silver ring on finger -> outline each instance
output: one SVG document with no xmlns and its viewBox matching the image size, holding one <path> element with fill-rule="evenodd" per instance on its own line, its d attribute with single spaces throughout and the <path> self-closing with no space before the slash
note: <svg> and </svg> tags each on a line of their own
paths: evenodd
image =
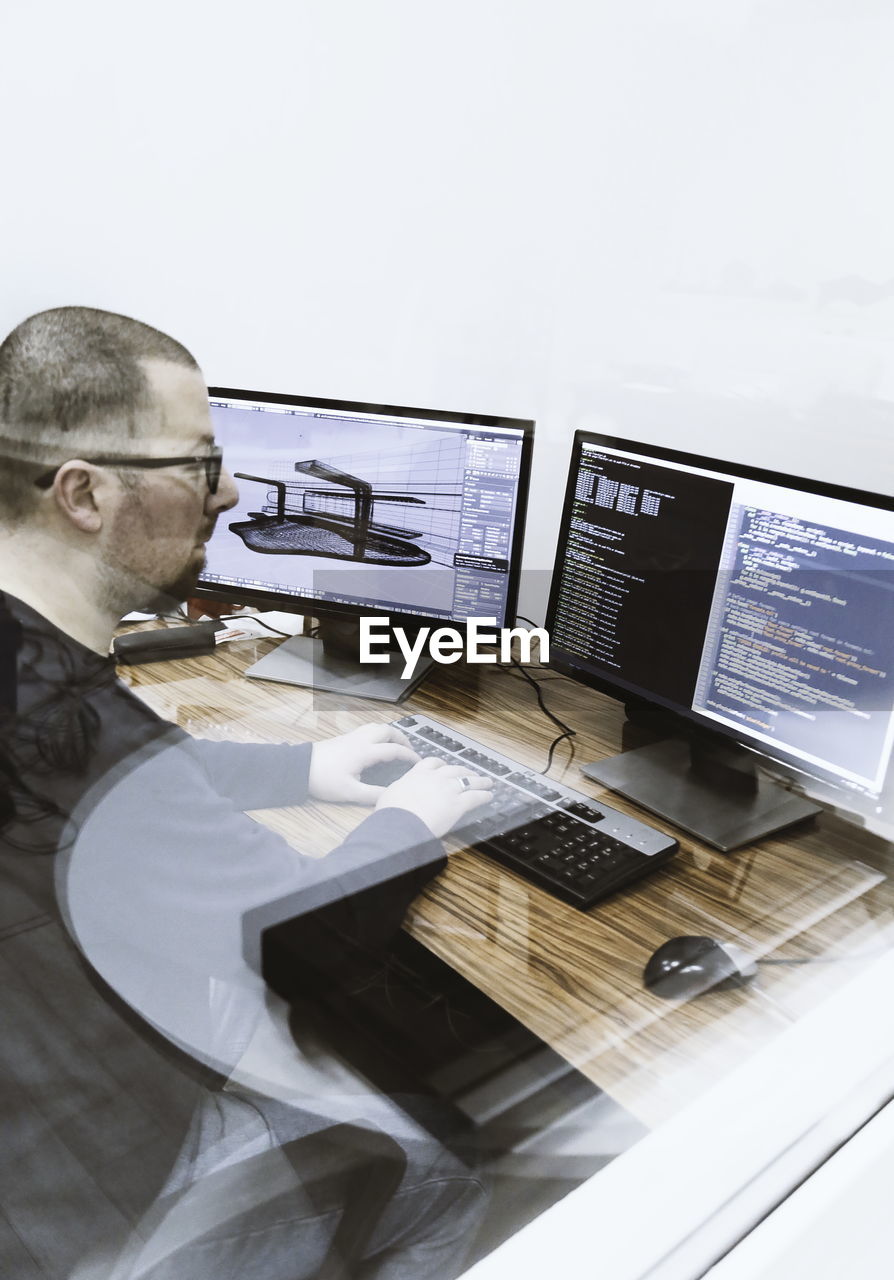
<svg viewBox="0 0 894 1280">
<path fill-rule="evenodd" d="M 458 778 L 459 783 L 462 790 L 465 791 L 471 788 L 471 781 L 469 777 L 464 775 Z"/>
</svg>

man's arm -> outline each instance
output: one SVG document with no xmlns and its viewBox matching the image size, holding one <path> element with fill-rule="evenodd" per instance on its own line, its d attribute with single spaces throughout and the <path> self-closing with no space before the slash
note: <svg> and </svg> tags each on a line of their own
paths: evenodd
<svg viewBox="0 0 894 1280">
<path fill-rule="evenodd" d="M 245 810 L 281 807 L 301 804 L 308 798 L 308 779 L 313 744 L 260 744 L 212 741 L 193 738 L 184 743 L 184 748 L 198 764 L 213 790 L 231 802 L 236 809 Z"/>
<path fill-rule="evenodd" d="M 473 792 L 455 785 L 461 771 L 427 761 L 380 793 L 379 807 L 324 859 L 304 857 L 214 789 L 192 744 L 180 739 L 154 749 L 73 816 L 78 835 L 72 850 L 56 858 L 59 900 L 75 940 L 98 973 L 155 1028 L 204 1060 L 231 1066 L 245 1046 L 263 1006 L 261 945 L 264 930 L 291 920 L 314 971 L 338 988 L 344 984 L 343 954 L 351 955 L 351 974 L 365 956 L 387 946 L 399 928 L 407 906 L 425 882 L 444 866 L 443 852 L 431 829 L 446 830 L 477 802 Z M 233 1014 L 223 1028 L 214 993 L 225 987 Z"/>
<path fill-rule="evenodd" d="M 374 812 L 324 858 L 308 858 L 241 811 L 243 804 L 269 801 L 286 786 L 293 753 L 307 760 L 306 748 L 246 747 L 228 744 L 180 742 L 155 751 L 119 779 L 76 821 L 80 833 L 70 858 L 60 863 L 62 894 L 71 896 L 73 930 L 77 937 L 114 935 L 144 957 L 150 955 L 222 980 L 237 977 L 246 962 L 260 972 L 260 931 L 282 920 L 303 915 L 379 884 L 386 898 L 389 884 L 407 873 L 428 867 L 431 876 L 443 867 L 443 849 L 421 818 L 398 808 Z M 271 760 L 269 785 L 251 778 L 251 791 L 237 778 L 235 799 L 220 793 L 217 784 L 247 756 L 257 753 Z M 222 765 L 212 787 L 205 761 L 210 754 Z"/>
<path fill-rule="evenodd" d="M 190 748 L 203 767 L 212 786 L 244 810 L 299 804 L 308 797 L 329 801 L 375 805 L 383 788 L 360 781 L 364 772 L 374 766 L 401 761 L 407 769 L 419 760 L 401 731 L 389 724 L 367 724 L 347 733 L 311 744 L 297 746 L 257 744 L 219 743 L 189 738 Z"/>
</svg>

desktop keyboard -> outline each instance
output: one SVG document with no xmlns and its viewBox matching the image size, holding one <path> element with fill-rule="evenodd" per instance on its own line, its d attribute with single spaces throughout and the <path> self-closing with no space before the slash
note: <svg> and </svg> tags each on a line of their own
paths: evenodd
<svg viewBox="0 0 894 1280">
<path fill-rule="evenodd" d="M 423 715 L 409 715 L 391 722 L 406 735 L 419 756 L 435 756 L 451 764 L 466 764 L 471 771 L 491 776 L 494 781 L 492 798 L 449 834 L 452 839 L 459 839 L 562 900 L 582 910 L 657 869 L 677 851 L 678 842 L 630 816 L 541 775 L 478 742 Z M 385 786 L 406 771 L 406 764 L 391 762 L 363 772 L 364 780 Z"/>
</svg>

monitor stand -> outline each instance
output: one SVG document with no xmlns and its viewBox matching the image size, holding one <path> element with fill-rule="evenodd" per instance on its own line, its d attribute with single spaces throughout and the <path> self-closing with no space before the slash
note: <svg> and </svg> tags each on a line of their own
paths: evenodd
<svg viewBox="0 0 894 1280">
<path fill-rule="evenodd" d="M 427 654 L 420 657 L 410 678 L 402 679 L 405 660 L 401 652 L 390 652 L 388 663 L 371 664 L 359 662 L 359 622 L 357 618 L 321 617 L 317 636 L 292 636 L 246 670 L 245 675 L 251 678 L 307 687 L 316 690 L 397 703 L 403 701 L 421 682 L 435 663 Z"/>
<path fill-rule="evenodd" d="M 687 739 L 671 738 L 581 767 L 585 774 L 725 853 L 821 812 L 821 807 L 789 792 L 778 784 L 757 774 L 749 754 L 723 740 L 707 736 Z"/>
</svg>

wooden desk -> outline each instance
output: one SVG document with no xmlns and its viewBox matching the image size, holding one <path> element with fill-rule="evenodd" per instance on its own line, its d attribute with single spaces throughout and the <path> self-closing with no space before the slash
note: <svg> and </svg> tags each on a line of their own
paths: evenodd
<svg viewBox="0 0 894 1280">
<path fill-rule="evenodd" d="M 582 914 L 473 852 L 457 851 L 445 873 L 416 901 L 406 924 L 412 934 L 476 984 L 649 1126 L 675 1113 L 855 975 L 894 940 L 894 895 L 889 877 L 893 846 L 828 813 L 806 827 L 725 856 L 647 815 L 639 815 L 680 838 L 681 850 L 668 866 L 638 885 Z M 391 720 L 416 709 L 540 770 L 555 729 L 538 710 L 533 691 L 519 675 L 498 667 L 439 667 L 401 707 L 243 679 L 241 672 L 275 643 L 261 639 L 221 646 L 214 656 L 122 669 L 122 678 L 156 710 L 199 737 L 253 741 L 313 741 L 372 720 Z M 683 1005 L 645 992 L 641 972 L 651 952 L 671 935 L 706 934 L 737 943 L 755 958 L 824 958 L 824 964 L 765 966 L 757 982 L 744 989 L 704 995 Z M 549 706 L 578 730 L 575 758 L 582 763 L 620 750 L 623 710 L 615 701 L 547 672 L 542 686 Z M 360 807 L 313 804 L 252 815 L 306 853 L 323 855 L 368 812 Z M 562 744 L 551 775 L 596 798 L 605 791 L 581 775 Z M 611 805 L 637 812 L 625 799 L 611 794 Z"/>
</svg>

